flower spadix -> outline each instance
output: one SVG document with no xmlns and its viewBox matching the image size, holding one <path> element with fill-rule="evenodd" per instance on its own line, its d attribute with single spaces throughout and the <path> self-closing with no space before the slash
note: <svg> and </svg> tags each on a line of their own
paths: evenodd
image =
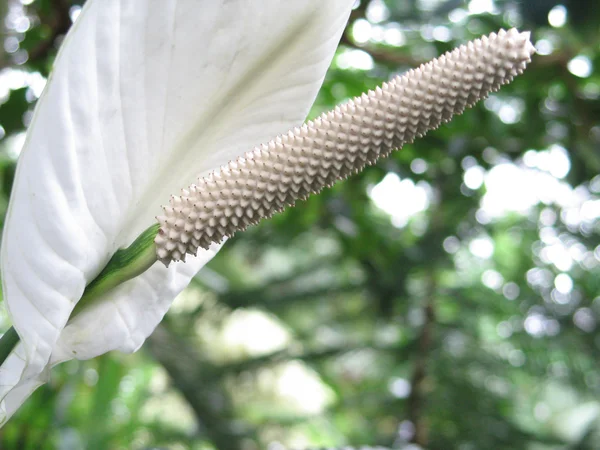
<svg viewBox="0 0 600 450">
<path fill-rule="evenodd" d="M 440 125 L 498 89 L 524 70 L 534 51 L 528 34 L 512 29 L 490 34 L 460 47 L 365 94 L 267 143 L 257 147 L 205 177 L 201 177 L 180 195 L 171 197 L 170 204 L 158 218 L 160 229 L 155 241 L 158 258 L 165 264 L 184 259 L 186 254 L 196 255 L 199 248 L 204 249 L 291 205 L 360 170 Z"/>
<path fill-rule="evenodd" d="M 3 235 L 1 261 L 4 300 L 20 341 L 0 368 L 0 407 L 6 419 L 36 387 L 43 383 L 51 365 L 72 358 L 87 359 L 114 349 L 130 352 L 138 349 L 165 314 L 173 299 L 220 247 L 216 243 L 183 264 L 155 264 L 140 275 L 99 296 L 95 302 L 72 318 L 71 313 L 88 285 L 102 271 L 118 249 L 126 247 L 153 224 L 162 200 L 182 185 L 191 183 L 199 173 L 208 173 L 248 150 L 303 122 L 320 87 L 355 0 L 177 0 L 88 0 L 61 48 L 46 89 L 40 98 L 19 161 Z"/>
</svg>

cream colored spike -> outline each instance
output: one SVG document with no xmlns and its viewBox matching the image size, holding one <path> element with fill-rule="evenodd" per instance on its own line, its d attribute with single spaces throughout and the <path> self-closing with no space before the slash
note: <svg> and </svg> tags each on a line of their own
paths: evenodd
<svg viewBox="0 0 600 450">
<path fill-rule="evenodd" d="M 325 114 L 314 120 L 248 152 L 243 156 L 198 181 L 179 196 L 172 196 L 169 206 L 164 207 L 164 215 L 158 218 L 160 229 L 155 241 L 158 259 L 167 265 L 172 261 L 184 260 L 186 253 L 195 255 L 199 247 L 205 248 L 294 204 L 297 199 L 303 199 L 360 170 L 433 129 L 510 81 L 524 70 L 534 51 L 528 33 L 519 33 L 515 28 L 477 39 L 391 81 Z"/>
</svg>

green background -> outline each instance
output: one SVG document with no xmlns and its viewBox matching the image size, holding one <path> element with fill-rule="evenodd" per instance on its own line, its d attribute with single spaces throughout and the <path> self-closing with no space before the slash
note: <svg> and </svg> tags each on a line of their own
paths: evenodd
<svg viewBox="0 0 600 450">
<path fill-rule="evenodd" d="M 316 114 L 479 35 L 514 26 L 531 32 L 539 53 L 524 76 L 448 125 L 354 177 L 233 238 L 178 299 L 164 321 L 135 355 L 111 353 L 88 362 L 72 361 L 54 369 L 51 382 L 39 389 L 0 432 L 1 449 L 269 449 L 379 445 L 400 449 L 600 449 L 600 331 L 600 70 L 600 10 L 592 1 L 410 0 L 363 0 L 358 3 L 311 115 Z M 0 218 L 4 215 L 23 134 L 62 37 L 76 17 L 82 2 L 63 0 L 1 0 L 4 48 L 0 48 Z M 4 312 L 0 324 L 10 326 Z"/>
</svg>

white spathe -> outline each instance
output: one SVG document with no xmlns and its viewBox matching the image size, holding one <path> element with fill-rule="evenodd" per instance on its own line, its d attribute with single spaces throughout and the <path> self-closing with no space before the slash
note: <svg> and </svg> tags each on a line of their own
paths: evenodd
<svg viewBox="0 0 600 450">
<path fill-rule="evenodd" d="M 116 250 L 129 244 L 152 223 L 169 196 L 210 170 L 215 169 L 255 146 L 302 123 L 320 87 L 355 0 L 88 0 L 59 52 L 51 79 L 38 103 L 19 162 L 4 231 L 1 257 L 3 290 L 9 313 L 21 341 L 0 369 L 0 407 L 6 420 L 38 385 L 42 384 L 51 365 L 72 358 L 87 359 L 114 349 L 130 352 L 137 350 L 164 316 L 175 296 L 186 287 L 192 277 L 220 249 L 217 244 L 184 263 L 174 263 L 167 269 L 159 262 L 142 275 L 120 286 L 67 324 L 67 320 L 86 286 L 101 270 Z"/>
</svg>

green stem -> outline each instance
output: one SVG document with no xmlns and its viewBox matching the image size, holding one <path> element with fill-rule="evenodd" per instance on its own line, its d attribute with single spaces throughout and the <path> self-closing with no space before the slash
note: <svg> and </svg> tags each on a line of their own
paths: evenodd
<svg viewBox="0 0 600 450">
<path fill-rule="evenodd" d="M 151 267 L 157 260 L 154 241 L 159 229 L 159 224 L 154 224 L 143 232 L 129 247 L 117 250 L 99 275 L 87 285 L 81 298 L 72 311 L 70 318 L 72 318 L 101 295 L 121 284 L 141 274 Z M 0 366 L 4 362 L 19 341 L 19 337 L 15 329 L 12 327 L 0 337 Z"/>
<path fill-rule="evenodd" d="M 71 315 L 73 317 L 100 295 L 121 284 L 141 274 L 151 267 L 157 260 L 154 241 L 159 229 L 159 224 L 155 224 L 143 232 L 130 246 L 124 249 L 119 249 L 112 257 L 108 263 L 98 276 L 88 284 L 81 298 L 75 307 Z"/>
<path fill-rule="evenodd" d="M 9 355 L 18 342 L 19 341 L 19 337 L 15 329 L 12 326 L 8 331 L 4 333 L 0 339 L 0 361 L 3 363 Z"/>
</svg>

